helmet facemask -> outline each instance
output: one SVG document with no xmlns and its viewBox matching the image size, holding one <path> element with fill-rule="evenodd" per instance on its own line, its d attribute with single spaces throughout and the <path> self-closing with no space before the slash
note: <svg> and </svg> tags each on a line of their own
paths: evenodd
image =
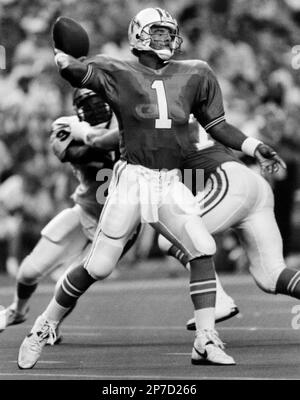
<svg viewBox="0 0 300 400">
<path fill-rule="evenodd" d="M 128 31 L 129 42 L 131 50 L 134 55 L 138 56 L 140 52 L 148 51 L 153 52 L 161 59 L 165 61 L 169 60 L 174 55 L 175 51 L 179 50 L 182 43 L 182 39 L 179 35 L 179 31 L 177 21 L 166 11 L 159 8 L 148 8 L 139 12 L 131 21 Z"/>
<path fill-rule="evenodd" d="M 107 103 L 103 100 L 101 96 L 87 89 L 76 89 L 73 99 L 73 104 L 78 117 L 80 121 L 84 121 L 88 122 L 92 126 L 98 126 L 102 124 L 104 126 L 110 121 L 112 117 L 112 113 L 111 109 Z"/>
<path fill-rule="evenodd" d="M 173 56 L 175 51 L 179 50 L 182 42 L 182 38 L 177 35 L 177 31 L 174 27 L 166 26 L 160 23 L 152 24 L 148 27 L 146 27 L 142 30 L 140 38 L 149 49 L 149 51 L 152 51 L 157 54 L 160 59 L 164 60 L 168 60 Z"/>
</svg>

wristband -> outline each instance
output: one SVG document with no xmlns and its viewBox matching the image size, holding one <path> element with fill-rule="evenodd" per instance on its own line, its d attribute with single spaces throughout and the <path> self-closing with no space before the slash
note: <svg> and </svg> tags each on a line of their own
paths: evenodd
<svg viewBox="0 0 300 400">
<path fill-rule="evenodd" d="M 248 138 L 244 140 L 241 146 L 241 151 L 246 154 L 250 156 L 254 157 L 255 150 L 257 149 L 257 146 L 263 143 L 259 140 L 251 137 L 248 137 Z"/>
</svg>

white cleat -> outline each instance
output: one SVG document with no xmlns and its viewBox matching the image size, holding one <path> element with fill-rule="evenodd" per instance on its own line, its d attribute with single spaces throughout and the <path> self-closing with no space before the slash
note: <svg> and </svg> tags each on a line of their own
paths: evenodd
<svg viewBox="0 0 300 400">
<path fill-rule="evenodd" d="M 5 312 L 5 308 L 2 306 L 0 306 L 0 332 L 2 332 L 6 327 L 6 316 L 4 310 Z"/>
<path fill-rule="evenodd" d="M 27 320 L 29 309 L 29 307 L 27 307 L 24 313 L 17 312 L 15 308 L 15 304 L 14 303 L 9 306 L 10 307 L 4 308 L 2 307 L 0 310 L 0 332 L 1 332 L 7 328 L 8 326 L 22 323 Z"/>
<path fill-rule="evenodd" d="M 237 306 L 236 306 L 227 310 L 226 313 L 220 314 L 222 313 L 218 314 L 216 312 L 215 321 L 217 323 L 224 321 L 233 317 L 239 313 L 239 310 Z M 188 320 L 186 324 L 186 329 L 189 330 L 196 330 L 195 318 L 192 318 Z"/>
<path fill-rule="evenodd" d="M 31 331 L 27 337 L 23 341 L 20 347 L 18 358 L 18 367 L 21 369 L 30 369 L 34 367 L 38 360 L 42 352 L 43 348 L 47 343 L 49 338 L 52 345 L 55 343 L 56 337 L 56 331 L 57 323 L 47 321 L 45 317 L 42 315 L 37 318 Z"/>
<path fill-rule="evenodd" d="M 239 313 L 239 309 L 238 308 L 231 297 L 228 296 L 228 299 L 222 303 L 217 301 L 216 303 L 215 314 L 215 322 L 218 323 L 226 320 L 231 318 Z M 187 321 L 186 325 L 186 329 L 189 330 L 196 330 L 195 320 L 196 319 L 192 318 Z"/>
<path fill-rule="evenodd" d="M 52 344 L 52 338 L 49 337 L 47 341 L 46 345 L 59 345 L 63 340 L 63 335 L 60 333 L 59 324 L 58 324 L 55 331 L 55 340 Z"/>
<path fill-rule="evenodd" d="M 223 343 L 220 339 L 217 332 L 213 329 L 209 330 L 203 329 L 196 332 L 196 336 L 192 353 L 192 358 L 191 360 L 192 364 L 197 365 L 209 364 L 212 365 L 234 365 L 236 364 L 233 358 L 225 353 L 224 348 L 225 348 Z"/>
</svg>

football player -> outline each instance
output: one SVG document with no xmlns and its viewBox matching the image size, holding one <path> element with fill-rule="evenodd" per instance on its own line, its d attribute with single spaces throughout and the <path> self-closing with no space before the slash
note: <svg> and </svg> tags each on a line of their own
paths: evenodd
<svg viewBox="0 0 300 400">
<path fill-rule="evenodd" d="M 0 312 L 0 331 L 11 325 L 20 324 L 27 319 L 29 308 L 29 300 L 42 279 L 56 269 L 62 266 L 70 266 L 74 268 L 82 264 L 91 244 L 102 208 L 101 204 L 97 202 L 97 191 L 101 182 L 96 181 L 97 172 L 101 169 L 107 168 L 112 169 L 115 159 L 119 134 L 115 118 L 108 104 L 103 101 L 102 97 L 88 89 L 76 89 L 73 96 L 73 103 L 77 116 L 61 117 L 53 122 L 50 142 L 54 152 L 61 162 L 70 162 L 80 183 L 72 196 L 75 204 L 72 208 L 65 209 L 49 222 L 41 233 L 41 238 L 33 250 L 21 263 L 16 280 L 16 288 L 12 304 Z M 233 300 L 224 290 L 217 276 L 216 323 L 225 320 L 237 314 L 238 310 Z M 57 330 L 55 343 L 59 343 L 62 339 Z M 127 251 L 133 243 L 134 239 L 125 246 Z M 106 141 L 106 137 L 113 137 L 113 140 Z"/>
<path fill-rule="evenodd" d="M 175 52 L 179 49 L 182 41 L 176 20 L 167 12 L 159 8 L 148 8 L 138 13 L 132 20 L 129 27 L 129 43 L 136 60 L 123 61 L 101 55 L 83 62 L 58 51 L 55 58 L 62 77 L 75 87 L 85 87 L 102 94 L 117 116 L 120 132 L 120 145 L 121 159 L 116 164 L 108 196 L 89 255 L 83 268 L 75 274 L 70 273 L 61 286 L 58 297 L 36 321 L 29 336 L 24 339 L 19 351 L 18 364 L 20 368 L 32 368 L 37 361 L 49 335 L 51 336 L 60 320 L 80 295 L 97 280 L 103 279 L 112 272 L 129 237 L 141 221 L 150 224 L 186 254 L 190 265 L 190 294 L 195 311 L 196 333 L 192 354 L 192 364 L 206 363 L 228 365 L 235 364 L 234 359 L 225 353 L 224 346 L 215 329 L 215 305 L 216 283 L 212 257 L 215 252 L 215 242 L 199 217 L 198 205 L 193 195 L 177 177 L 182 155 L 186 156 L 191 149 L 187 134 L 189 116 L 192 112 L 197 119 L 214 138 L 233 148 L 255 157 L 259 154 L 275 166 L 280 160 L 273 149 L 245 135 L 225 121 L 221 92 L 214 74 L 206 63 L 198 60 L 180 61 L 171 60 Z"/>
<path fill-rule="evenodd" d="M 28 303 L 30 298 L 36 289 L 41 279 L 58 267 L 81 264 L 88 252 L 95 232 L 102 207 L 96 200 L 96 192 L 100 184 L 96 180 L 96 175 L 100 168 L 113 168 L 114 161 L 113 154 L 93 146 L 97 136 L 101 136 L 117 127 L 117 123 L 108 104 L 104 102 L 100 95 L 86 89 L 79 89 L 74 91 L 73 102 L 77 115 L 68 117 L 62 117 L 53 122 L 50 142 L 54 152 L 61 162 L 70 162 L 79 181 L 77 188 L 72 196 L 75 205 L 62 211 L 49 222 L 41 232 L 41 237 L 31 253 L 23 260 L 18 271 L 14 299 L 11 305 L 0 312 L 0 330 L 4 330 L 7 326 L 20 323 L 26 320 L 29 308 Z M 75 138 L 77 129 L 86 132 L 88 128 L 90 133 L 89 140 L 90 146 Z"/>
<path fill-rule="evenodd" d="M 272 190 L 268 182 L 256 172 L 247 167 L 227 148 L 220 144 L 206 138 L 202 131 L 202 142 L 197 144 L 197 149 L 186 158 L 183 163 L 183 168 L 196 170 L 204 169 L 206 177 L 206 185 L 204 191 L 196 193 L 201 210 L 200 215 L 208 230 L 212 234 L 223 232 L 229 228 L 233 228 L 237 233 L 249 259 L 250 265 L 250 271 L 257 285 L 264 291 L 268 293 L 289 295 L 300 300 L 300 271 L 286 266 L 284 261 L 282 239 L 276 221 L 274 213 L 274 198 Z M 185 257 L 180 250 L 170 243 L 164 237 L 159 237 L 160 247 L 185 264 Z M 199 126 L 196 121 L 189 125 L 191 129 L 191 136 L 197 137 Z M 274 171 L 266 159 L 262 164 L 262 174 Z M 195 329 L 195 322 L 193 318 L 187 322 L 187 329 Z"/>
</svg>

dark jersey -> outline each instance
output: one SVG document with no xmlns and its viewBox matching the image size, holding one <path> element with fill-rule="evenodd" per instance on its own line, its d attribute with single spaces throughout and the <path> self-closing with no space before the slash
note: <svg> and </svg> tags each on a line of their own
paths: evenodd
<svg viewBox="0 0 300 400">
<path fill-rule="evenodd" d="M 74 192 L 71 196 L 75 203 L 80 205 L 87 213 L 96 219 L 98 219 L 101 213 L 104 204 L 100 204 L 97 200 L 96 193 L 100 186 L 104 182 L 100 182 L 96 180 L 98 172 L 102 169 L 112 169 L 114 164 L 112 159 L 108 155 L 104 159 L 103 154 L 100 153 L 98 157 L 99 162 L 91 162 L 87 165 L 76 164 L 72 164 L 74 172 L 80 183 L 77 187 Z"/>
<path fill-rule="evenodd" d="M 120 131 L 120 142 L 121 158 L 133 164 L 137 164 L 154 169 L 171 169 L 180 167 L 181 157 L 187 157 L 192 150 L 188 135 L 188 120 L 192 112 L 203 127 L 208 129 L 225 119 L 221 92 L 217 81 L 212 71 L 206 63 L 198 60 L 180 61 L 169 61 L 162 69 L 154 70 L 143 65 L 138 60 L 122 61 L 101 55 L 89 62 L 85 74 L 78 74 L 79 65 L 75 62 L 68 67 L 66 72 L 62 71 L 62 75 L 74 86 L 86 87 L 101 93 L 112 107 L 118 119 Z"/>
</svg>

